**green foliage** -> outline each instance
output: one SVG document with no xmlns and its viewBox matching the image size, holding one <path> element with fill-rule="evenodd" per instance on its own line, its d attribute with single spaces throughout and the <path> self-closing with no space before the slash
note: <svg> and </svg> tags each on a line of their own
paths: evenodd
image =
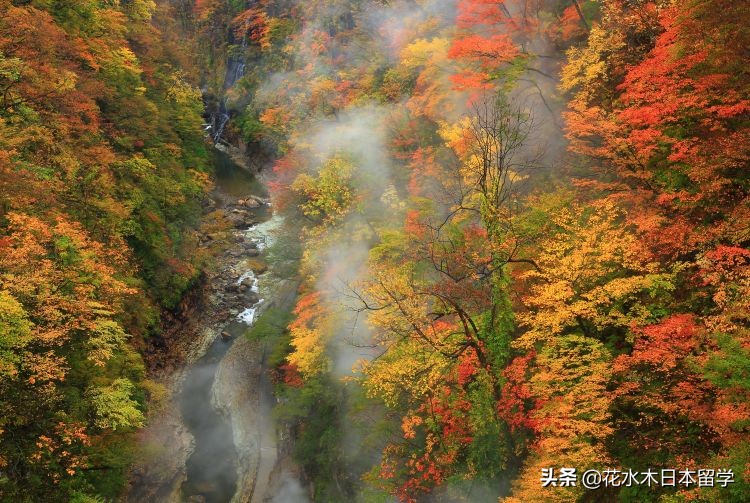
<svg viewBox="0 0 750 503">
<path fill-rule="evenodd" d="M 259 120 L 256 114 L 248 109 L 243 114 L 239 116 L 236 122 L 243 136 L 246 140 L 251 142 L 260 140 L 261 137 L 264 131 L 264 126 Z"/>
<path fill-rule="evenodd" d="M 136 22 L 142 22 L 150 20 L 156 8 L 156 2 L 153 0 L 129 0 L 124 3 L 124 9 L 131 21 Z"/>
<path fill-rule="evenodd" d="M 509 450 L 512 443 L 507 425 L 503 422 L 497 420 L 495 412 L 496 405 L 495 396 L 491 389 L 492 383 L 486 376 L 481 376 L 472 384 L 468 395 L 472 405 L 468 415 L 474 434 L 473 440 L 468 446 L 466 458 L 467 472 L 476 473 L 476 479 L 491 480 L 508 471 L 509 460 L 514 454 Z"/>
<path fill-rule="evenodd" d="M 738 389 L 750 391 L 750 351 L 735 338 L 726 334 L 719 334 L 716 339 L 720 351 L 713 353 L 704 365 L 704 374 L 709 381 L 720 388 L 729 390 Z"/>
<path fill-rule="evenodd" d="M 100 319 L 95 321 L 95 325 L 87 342 L 89 346 L 88 358 L 96 365 L 103 366 L 114 356 L 116 352 L 122 348 L 128 336 L 123 329 L 117 322 L 107 319 Z"/>
<path fill-rule="evenodd" d="M 285 387 L 282 396 L 282 401 L 275 411 L 279 420 L 294 425 L 296 432 L 294 447 L 294 459 L 303 466 L 306 474 L 311 477 L 315 488 L 314 502 L 342 502 L 348 499 L 341 493 L 340 481 L 343 470 L 340 445 L 342 430 L 339 417 L 342 412 L 340 408 L 341 400 L 339 388 L 327 375 L 307 380 L 301 387 Z"/>
<path fill-rule="evenodd" d="M 314 222 L 331 225 L 341 220 L 345 214 L 349 211 L 354 200 L 354 190 L 350 183 L 353 175 L 354 167 L 352 163 L 346 159 L 340 158 L 333 158 L 325 163 L 315 177 L 304 173 L 297 176 L 290 189 L 301 198 L 300 205 L 303 214 Z"/>
<path fill-rule="evenodd" d="M 484 314 L 482 328 L 483 332 L 482 337 L 486 343 L 490 354 L 492 358 L 493 368 L 498 369 L 504 368 L 508 363 L 511 352 L 510 345 L 515 327 L 513 310 L 509 294 L 509 286 L 510 282 L 507 272 L 503 271 L 493 279 L 492 291 L 493 299 L 492 298 L 493 310 Z"/>
<path fill-rule="evenodd" d="M 164 402 L 166 390 L 145 378 L 144 362 L 135 350 L 155 327 L 161 308 L 174 308 L 198 277 L 204 260 L 194 238 L 203 198 L 209 187 L 199 82 L 216 103 L 221 99 L 234 117 L 228 132 L 267 152 L 290 154 L 276 165 L 279 208 L 290 214 L 289 225 L 268 252 L 277 275 L 302 276 L 307 295 L 293 325 L 289 308 L 267 309 L 247 336 L 274 347 L 268 360 L 280 377 L 278 417 L 293 430 L 295 458 L 314 484 L 316 501 L 348 501 L 356 483 L 347 478 L 372 459 L 347 459 L 342 438 L 349 404 L 342 385 L 324 372 L 300 373 L 300 361 L 323 369 L 325 341 L 336 328 L 322 283 L 337 269 L 320 249 L 342 238 L 366 247 L 377 234 L 369 269 L 355 272 L 378 279 L 364 300 L 387 301 L 367 317 L 384 354 L 365 366 L 364 389 L 390 407 L 376 429 L 384 445 L 384 487 L 406 501 L 440 485 L 450 486 L 438 498 L 470 499 L 473 479 L 514 492 L 509 501 L 572 501 L 578 493 L 539 492 L 539 466 L 667 467 L 686 462 L 733 469 L 739 481 L 725 489 L 692 488 L 685 494 L 639 487 L 587 493 L 581 500 L 660 501 L 748 501 L 750 354 L 746 345 L 748 304 L 747 199 L 747 9 L 742 2 L 686 1 L 555 0 L 536 2 L 534 9 L 510 9 L 498 1 L 465 0 L 447 13 L 410 1 L 407 15 L 377 26 L 366 1 L 278 2 L 121 0 L 0 0 L 0 478 L 0 496 L 11 501 L 109 501 L 122 492 L 132 433 L 144 423 L 146 401 Z M 504 193 L 505 181 L 522 182 L 514 165 L 532 149 L 486 154 L 526 139 L 505 124 L 511 105 L 500 102 L 498 127 L 481 127 L 466 116 L 484 92 L 508 91 L 532 111 L 537 95 L 553 95 L 556 48 L 569 47 L 560 81 L 570 98 L 564 121 L 573 159 L 576 188 L 537 195 L 556 174 L 528 176 L 537 186 Z M 344 151 L 315 164 L 309 131 L 374 104 L 388 104 L 380 135 L 392 186 L 380 199 L 360 189 L 385 185 L 378 170 L 358 170 Z M 247 72 L 229 90 L 225 81 L 227 59 L 247 64 Z M 362 500 L 385 501 L 381 488 L 367 488 Z M 176 9 L 190 38 L 169 20 Z M 470 143 L 487 134 L 483 151 Z M 502 168 L 492 182 L 486 167 Z M 542 35 L 546 54 L 534 54 Z M 377 17 L 392 6 L 379 1 Z"/>
<path fill-rule="evenodd" d="M 32 325 L 22 305 L 8 292 L 0 289 L 0 376 L 14 375 L 21 360 L 18 352 L 30 342 Z"/>
<path fill-rule="evenodd" d="M 272 44 L 278 44 L 287 42 L 290 36 L 299 29 L 299 22 L 297 19 L 287 18 L 273 18 L 269 24 L 269 39 Z"/>
<path fill-rule="evenodd" d="M 106 500 L 102 497 L 94 495 L 91 495 L 80 492 L 76 492 L 72 494 L 69 503 L 106 503 Z"/>
<path fill-rule="evenodd" d="M 747 501 L 750 497 L 750 478 L 747 472 L 747 467 L 750 460 L 750 443 L 746 441 L 742 441 L 728 450 L 725 455 L 719 456 L 712 460 L 710 466 L 715 469 L 731 469 L 734 474 L 734 482 L 725 487 L 717 486 L 713 488 L 705 488 L 699 492 L 704 501 L 720 501 L 723 503 L 742 503 Z"/>
<path fill-rule="evenodd" d="M 115 379 L 109 386 L 89 388 L 86 392 L 86 397 L 94 409 L 95 419 L 94 423 L 100 428 L 113 430 L 122 429 L 130 429 L 143 426 L 144 417 L 137 404 L 132 397 L 135 387 L 129 379 Z"/>
<path fill-rule="evenodd" d="M 106 82 L 113 87 L 116 92 L 122 96 L 132 96 L 145 94 L 146 89 L 142 83 L 140 66 L 137 57 L 133 51 L 126 47 L 122 47 L 111 53 L 110 57 L 103 62 L 102 69 L 102 74 Z"/>
<path fill-rule="evenodd" d="M 247 332 L 247 336 L 252 339 L 259 340 L 277 336 L 285 331 L 287 326 L 293 318 L 292 312 L 288 309 L 277 307 L 273 307 L 264 311 L 254 324 Z"/>
</svg>

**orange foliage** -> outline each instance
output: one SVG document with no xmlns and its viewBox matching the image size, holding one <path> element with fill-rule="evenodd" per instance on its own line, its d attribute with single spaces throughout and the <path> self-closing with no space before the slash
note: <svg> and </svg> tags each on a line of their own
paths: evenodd
<svg viewBox="0 0 750 503">
<path fill-rule="evenodd" d="M 248 37 L 262 47 L 266 49 L 270 48 L 270 42 L 268 39 L 269 32 L 268 17 L 262 8 L 259 7 L 246 10 L 232 20 L 236 37 Z"/>
<path fill-rule="evenodd" d="M 495 34 L 488 38 L 477 35 L 468 35 L 454 40 L 448 52 L 448 57 L 455 59 L 462 59 L 468 61 L 479 63 L 481 69 L 488 71 L 510 61 L 519 54 L 519 50 L 507 34 Z"/>
</svg>

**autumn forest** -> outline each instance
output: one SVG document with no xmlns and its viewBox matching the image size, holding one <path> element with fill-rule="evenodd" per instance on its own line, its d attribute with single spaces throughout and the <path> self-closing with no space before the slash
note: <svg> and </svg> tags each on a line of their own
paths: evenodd
<svg viewBox="0 0 750 503">
<path fill-rule="evenodd" d="M 748 502 L 750 493 L 750 1 L 735 0 L 0 0 L 0 502 L 190 501 L 195 502 Z"/>
</svg>

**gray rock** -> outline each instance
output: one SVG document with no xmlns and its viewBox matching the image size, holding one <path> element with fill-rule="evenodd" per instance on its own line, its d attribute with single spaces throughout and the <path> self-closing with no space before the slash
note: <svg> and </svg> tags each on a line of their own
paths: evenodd
<svg viewBox="0 0 750 503">
<path fill-rule="evenodd" d="M 254 283 L 254 281 L 252 278 L 248 277 L 245 277 L 241 283 L 241 285 L 242 285 L 248 288 L 252 287 Z"/>
<path fill-rule="evenodd" d="M 260 205 L 264 205 L 269 204 L 269 200 L 267 198 L 263 198 L 259 196 L 255 195 L 249 195 L 247 201 L 252 200 L 260 206 Z"/>
</svg>

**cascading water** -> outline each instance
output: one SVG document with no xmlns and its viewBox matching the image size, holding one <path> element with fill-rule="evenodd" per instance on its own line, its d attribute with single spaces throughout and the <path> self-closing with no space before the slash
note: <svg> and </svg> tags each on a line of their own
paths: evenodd
<svg viewBox="0 0 750 503">
<path fill-rule="evenodd" d="M 244 76 L 246 64 L 245 59 L 245 55 L 248 44 L 248 34 L 250 27 L 249 20 L 244 23 L 242 29 L 235 32 L 230 32 L 229 37 L 229 43 L 234 44 L 235 33 L 239 33 L 240 39 L 240 46 L 241 50 L 235 52 L 229 55 L 227 62 L 227 70 L 225 75 L 224 86 L 225 91 L 231 87 Z"/>
<path fill-rule="evenodd" d="M 274 297 L 277 285 L 273 278 L 258 275 L 248 266 L 247 257 L 255 257 L 265 249 L 270 239 L 267 235 L 278 223 L 278 217 L 270 217 L 266 204 L 255 210 L 256 217 L 263 222 L 233 231 L 233 241 L 238 243 L 243 252 L 230 254 L 232 261 L 227 264 L 226 274 L 235 277 L 227 287 L 233 297 L 239 301 L 237 308 L 219 331 L 222 336 L 215 339 L 204 356 L 191 366 L 187 373 L 179 399 L 183 421 L 194 439 L 194 449 L 186 463 L 186 479 L 180 488 L 183 498 L 199 498 L 204 502 L 226 503 L 233 499 L 242 488 L 241 480 L 237 478 L 243 474 L 242 458 L 248 455 L 242 446 L 237 445 L 237 433 L 233 428 L 232 421 L 218 397 L 226 392 L 226 383 L 219 378 L 220 371 L 226 373 L 225 360 L 237 339 L 243 337 L 247 329 L 256 322 L 265 302 L 261 295 Z M 236 378 L 238 385 L 241 381 L 241 377 L 230 372 L 232 383 Z M 243 184 L 239 191 L 246 194 L 250 185 Z M 264 436 L 273 436 L 272 430 L 262 432 Z"/>
<path fill-rule="evenodd" d="M 229 122 L 231 117 L 226 105 L 226 98 L 222 99 L 220 102 L 216 103 L 211 99 L 209 95 L 204 94 L 204 103 L 206 111 L 204 115 L 208 120 L 203 126 L 206 137 L 210 139 L 216 148 L 219 148 L 222 143 L 224 134 L 226 127 Z"/>
<path fill-rule="evenodd" d="M 223 87 L 223 94 L 233 86 L 245 75 L 246 67 L 245 53 L 248 46 L 248 38 L 247 33 L 249 29 L 249 22 L 245 22 L 243 29 L 240 33 L 240 49 L 235 51 L 227 57 L 227 65 Z M 226 105 L 226 96 L 220 100 L 216 110 L 211 113 L 211 119 L 209 123 L 205 125 L 205 129 L 216 147 L 222 144 L 224 132 L 229 121 L 230 121 L 231 115 Z M 231 46 L 234 42 L 235 33 L 230 32 L 229 37 L 229 42 Z"/>
<path fill-rule="evenodd" d="M 259 300 L 243 310 L 237 317 L 238 320 L 248 325 L 252 325 L 257 317 L 257 313 L 264 301 L 264 298 L 259 298 Z M 259 281 L 253 270 L 248 270 L 239 277 L 236 283 L 237 286 L 241 285 L 249 280 L 251 281 L 250 289 L 251 293 L 260 294 Z M 255 243 L 259 251 L 262 251 L 265 243 L 265 238 L 251 238 L 251 242 Z"/>
<path fill-rule="evenodd" d="M 211 128 L 213 133 L 212 138 L 215 146 L 219 145 L 221 142 L 225 128 L 230 119 L 230 115 L 227 113 L 224 102 L 222 102 L 219 113 L 213 117 L 213 121 L 214 127 Z"/>
<path fill-rule="evenodd" d="M 185 423 L 195 439 L 195 448 L 187 463 L 187 479 L 181 488 L 184 496 L 201 496 L 205 502 L 224 503 L 230 501 L 237 489 L 237 473 L 238 453 L 235 447 L 231 422 L 216 406 L 214 402 L 216 373 L 235 339 L 242 336 L 248 326 L 252 326 L 256 320 L 264 300 L 259 299 L 239 314 L 221 332 L 228 337 L 219 337 L 213 342 L 204 356 L 194 364 L 185 381 L 180 399 L 182 415 Z M 256 295 L 261 294 L 259 279 L 251 269 L 241 274 L 235 282 L 236 287 L 251 282 L 250 291 Z M 249 231 L 239 231 L 238 234 L 252 231 L 252 227 Z"/>
</svg>

